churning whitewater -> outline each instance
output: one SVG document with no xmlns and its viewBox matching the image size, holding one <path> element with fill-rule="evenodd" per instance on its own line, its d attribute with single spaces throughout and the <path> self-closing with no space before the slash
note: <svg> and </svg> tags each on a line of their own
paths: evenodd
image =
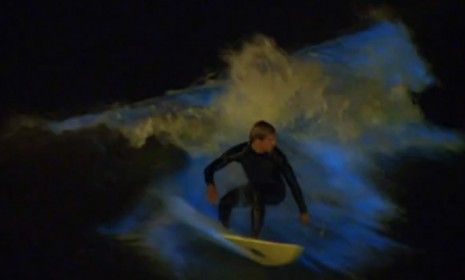
<svg viewBox="0 0 465 280">
<path fill-rule="evenodd" d="M 406 28 L 402 23 L 382 21 L 365 30 L 313 46 L 308 46 L 291 55 L 278 47 L 272 38 L 259 35 L 244 43 L 241 49 L 228 51 L 222 54 L 229 66 L 220 78 L 206 81 L 203 85 L 170 91 L 162 96 L 99 113 L 80 116 L 58 122 L 50 122 L 48 127 L 56 133 L 102 124 L 120 131 L 135 147 L 142 146 L 148 137 L 154 136 L 161 140 L 173 143 L 185 150 L 190 156 L 188 166 L 162 178 L 155 178 L 152 186 L 138 208 L 114 225 L 102 225 L 101 231 L 123 234 L 138 234 L 147 248 L 163 255 L 180 277 L 231 278 L 227 271 L 238 263 L 248 271 L 243 276 L 255 275 L 263 268 L 221 248 L 229 245 L 216 237 L 216 231 L 220 226 L 217 220 L 217 208 L 206 201 L 203 168 L 224 150 L 247 139 L 249 129 L 255 121 L 263 119 L 273 124 L 278 130 L 278 145 L 287 155 L 295 171 L 312 216 L 312 223 L 306 227 L 298 222 L 298 210 L 288 189 L 285 201 L 280 205 L 268 208 L 262 238 L 304 245 L 305 250 L 297 265 L 313 271 L 328 269 L 349 273 L 392 250 L 403 246 L 385 236 L 383 221 L 397 218 L 401 211 L 370 176 L 377 170 L 376 158 L 380 155 L 392 155 L 409 147 L 430 151 L 441 149 L 459 149 L 462 145 L 461 139 L 454 134 L 425 123 L 419 106 L 412 102 L 411 94 L 418 94 L 436 81 L 426 64 L 418 54 Z M 246 179 L 238 164 L 231 164 L 217 173 L 215 178 L 220 196 Z M 247 233 L 249 228 L 249 211 L 238 209 L 233 211 L 232 228 L 239 233 Z M 153 207 L 153 201 L 161 201 L 165 207 Z M 141 219 L 141 212 L 152 213 L 148 218 Z"/>
</svg>

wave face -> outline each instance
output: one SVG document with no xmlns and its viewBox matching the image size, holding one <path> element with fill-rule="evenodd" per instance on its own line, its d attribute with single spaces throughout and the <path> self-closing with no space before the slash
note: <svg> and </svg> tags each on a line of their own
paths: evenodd
<svg viewBox="0 0 465 280">
<path fill-rule="evenodd" d="M 157 181 L 148 196 L 162 197 L 166 207 L 151 218 L 150 222 L 139 220 L 140 208 L 124 218 L 119 224 L 103 227 L 102 230 L 122 233 L 137 232 L 142 235 L 149 247 L 163 253 L 181 277 L 193 275 L 229 278 L 226 274 L 231 267 L 240 264 L 245 277 L 268 276 L 265 269 L 222 251 L 209 243 L 224 246 L 215 234 L 219 227 L 216 221 L 216 206 L 209 205 L 204 197 L 203 168 L 228 147 L 247 139 L 249 129 L 254 122 L 261 119 L 271 122 L 278 130 L 278 145 L 287 155 L 296 173 L 313 218 L 311 226 L 299 225 L 297 207 L 288 190 L 286 199 L 281 205 L 269 208 L 262 233 L 265 238 L 301 244 L 306 248 L 298 263 L 299 267 L 312 271 L 332 270 L 349 274 L 400 245 L 383 234 L 384 222 L 397 217 L 399 209 L 372 179 L 372 175 L 379 167 L 376 162 L 378 155 L 393 155 L 397 152 L 412 148 L 428 151 L 459 148 L 463 144 L 457 135 L 425 123 L 419 106 L 411 101 L 411 93 L 418 93 L 434 83 L 434 78 L 417 52 L 404 24 L 382 21 L 365 30 L 314 46 L 308 46 L 291 55 L 279 48 L 272 39 L 260 35 L 243 44 L 241 49 L 228 52 L 224 56 L 229 65 L 224 78 L 207 82 L 203 85 L 169 92 L 163 96 L 99 113 L 80 116 L 48 125 L 55 132 L 103 124 L 120 131 L 136 146 L 141 146 L 149 136 L 173 143 L 187 151 L 190 156 L 188 167 Z M 216 173 L 215 178 L 221 195 L 245 179 L 242 170 L 234 163 Z M 232 228 L 239 233 L 248 233 L 249 215 L 247 209 L 238 209 L 233 212 Z M 150 202 L 141 202 L 142 209 L 150 208 Z"/>
</svg>

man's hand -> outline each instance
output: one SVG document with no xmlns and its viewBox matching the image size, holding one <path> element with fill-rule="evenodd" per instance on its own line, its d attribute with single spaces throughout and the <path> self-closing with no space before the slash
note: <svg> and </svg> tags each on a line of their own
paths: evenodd
<svg viewBox="0 0 465 280">
<path fill-rule="evenodd" d="M 309 224 L 311 220 L 311 217 L 309 213 L 305 212 L 306 213 L 301 213 L 300 216 L 300 222 L 303 224 Z"/>
<path fill-rule="evenodd" d="M 218 195 L 216 187 L 214 184 L 208 184 L 207 187 L 207 199 L 210 203 L 215 204 L 217 203 L 218 199 Z"/>
</svg>

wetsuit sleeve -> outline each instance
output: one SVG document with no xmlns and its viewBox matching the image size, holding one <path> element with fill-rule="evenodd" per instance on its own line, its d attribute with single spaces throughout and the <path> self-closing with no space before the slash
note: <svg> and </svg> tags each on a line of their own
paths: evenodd
<svg viewBox="0 0 465 280">
<path fill-rule="evenodd" d="M 293 169 L 288 160 L 285 154 L 277 148 L 276 149 L 280 159 L 280 170 L 286 181 L 291 190 L 293 196 L 298 206 L 300 213 L 307 213 L 307 209 L 303 195 Z"/>
<path fill-rule="evenodd" d="M 244 147 L 244 143 L 242 143 L 235 146 L 234 146 L 226 151 L 219 157 L 212 161 L 204 170 L 204 178 L 207 185 L 210 184 L 214 184 L 214 173 L 224 167 L 231 162 L 237 159 L 238 154 L 241 152 Z"/>
</svg>

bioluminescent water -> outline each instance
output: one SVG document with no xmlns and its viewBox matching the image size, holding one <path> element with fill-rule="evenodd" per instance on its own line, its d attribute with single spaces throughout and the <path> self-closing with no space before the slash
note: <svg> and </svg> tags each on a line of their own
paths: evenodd
<svg viewBox="0 0 465 280">
<path fill-rule="evenodd" d="M 257 279 L 280 278 L 292 272 L 295 279 L 308 278 L 308 273 L 323 273 L 330 270 L 349 275 L 361 268 L 368 267 L 392 250 L 399 250 L 404 246 L 385 235 L 385 222 L 399 217 L 401 210 L 373 179 L 372 173 L 379 168 L 376 159 L 381 155 L 393 155 L 400 151 L 413 148 L 427 152 L 463 148 L 460 136 L 425 122 L 419 107 L 410 98 L 435 83 L 435 78 L 416 50 L 406 27 L 402 23 L 382 21 L 365 30 L 313 46 L 305 46 L 297 53 L 286 53 L 272 39 L 260 34 L 244 43 L 241 49 L 225 52 L 224 57 L 229 66 L 221 79 L 211 80 L 202 85 L 168 92 L 162 96 L 96 114 L 80 116 L 48 124 L 56 132 L 103 124 L 120 131 L 136 146 L 141 146 L 150 135 L 172 143 L 187 151 L 190 157 L 186 168 L 160 178 L 156 178 L 139 207 L 115 224 L 102 226 L 101 231 L 119 234 L 136 234 L 148 250 L 162 255 L 180 278 L 224 279 L 251 278 Z M 247 139 L 250 126 L 260 118 L 271 122 L 278 130 L 278 145 L 287 155 L 295 171 L 312 217 L 311 225 L 300 225 L 298 218 L 298 209 L 289 191 L 282 205 L 268 207 L 262 238 L 300 244 L 306 248 L 298 262 L 284 270 L 271 270 L 237 256 L 227 242 L 218 238 L 217 209 L 206 201 L 203 170 L 207 164 L 229 147 Z M 245 178 L 240 167 L 234 163 L 216 173 L 215 178 L 221 195 L 243 182 Z M 250 221 L 248 208 L 233 210 L 232 229 L 240 234 L 248 234 Z"/>
</svg>

